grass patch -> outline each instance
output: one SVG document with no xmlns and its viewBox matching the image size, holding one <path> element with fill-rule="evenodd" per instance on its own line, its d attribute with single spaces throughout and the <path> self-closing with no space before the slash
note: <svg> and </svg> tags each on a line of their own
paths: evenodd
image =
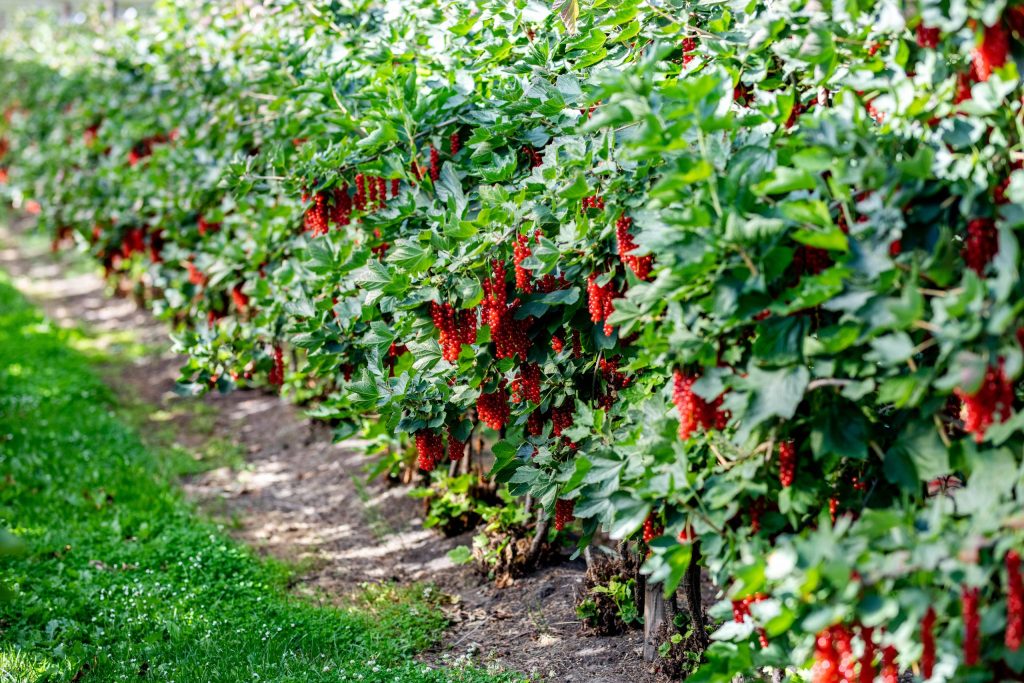
<svg viewBox="0 0 1024 683">
<path fill-rule="evenodd" d="M 505 681 L 513 678 L 468 668 L 435 670 L 413 660 L 416 652 L 437 642 L 445 626 L 430 588 L 363 587 L 358 598 L 348 608 L 320 608 L 285 592 L 289 570 L 279 563 L 260 562 L 250 550 L 230 540 L 220 527 L 197 517 L 168 478 L 175 467 L 163 463 L 119 414 L 111 393 L 89 369 L 87 359 L 69 345 L 74 332 L 57 328 L 40 317 L 0 273 L 0 527 L 8 527 L 28 543 L 25 555 L 0 559 L 0 576 L 14 591 L 14 599 L 0 604 L 0 681 L 57 681 L 290 682 L 351 681 L 394 682 Z"/>
</svg>

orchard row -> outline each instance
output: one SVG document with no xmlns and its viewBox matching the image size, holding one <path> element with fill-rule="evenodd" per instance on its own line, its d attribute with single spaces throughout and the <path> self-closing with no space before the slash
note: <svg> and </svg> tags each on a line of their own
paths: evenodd
<svg viewBox="0 0 1024 683">
<path fill-rule="evenodd" d="M 643 544 L 649 578 L 673 591 L 697 560 L 723 591 L 711 616 L 722 622 L 693 680 L 724 681 L 762 667 L 783 668 L 794 681 L 890 681 L 907 669 L 928 680 L 1000 680 L 1021 675 L 1020 490 L 1024 439 L 1017 387 L 1023 363 L 1019 228 L 1024 225 L 1019 72 L 1024 8 L 1004 1 L 902 6 L 897 2 L 760 4 L 564 0 L 553 13 L 524 2 L 455 4 L 418 0 L 408 3 L 304 5 L 279 8 L 166 5 L 154 19 L 101 32 L 72 31 L 56 50 L 41 50 L 44 25 L 4 38 L 2 192 L 16 206 L 36 212 L 59 246 L 74 242 L 151 303 L 190 358 L 181 382 L 196 391 L 248 383 L 276 386 L 347 436 L 358 430 L 381 445 L 410 445 L 410 457 L 441 486 L 484 434 L 494 444 L 491 477 L 537 507 L 536 533 L 573 533 L 582 549 L 600 532 Z"/>
</svg>

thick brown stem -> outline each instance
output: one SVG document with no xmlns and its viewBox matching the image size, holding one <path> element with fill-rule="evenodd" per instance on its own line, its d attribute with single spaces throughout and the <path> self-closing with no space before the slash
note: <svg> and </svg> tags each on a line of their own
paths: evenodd
<svg viewBox="0 0 1024 683">
<path fill-rule="evenodd" d="M 683 582 L 684 595 L 687 609 L 691 619 L 696 640 L 701 650 L 706 649 L 709 644 L 709 640 L 705 628 L 704 614 L 702 605 L 701 584 L 702 571 L 699 563 L 701 557 L 699 541 L 693 543 L 691 557 Z"/>
<path fill-rule="evenodd" d="M 665 603 L 662 584 L 647 581 L 644 590 L 644 641 L 643 652 L 645 661 L 652 662 L 657 658 L 659 642 L 664 631 L 663 627 L 666 616 Z"/>
<path fill-rule="evenodd" d="M 527 559 L 527 566 L 531 567 L 535 565 L 540 553 L 546 540 L 551 519 L 548 515 L 547 517 L 542 509 L 537 512 L 537 521 L 535 529 L 535 535 L 532 541 Z"/>
</svg>

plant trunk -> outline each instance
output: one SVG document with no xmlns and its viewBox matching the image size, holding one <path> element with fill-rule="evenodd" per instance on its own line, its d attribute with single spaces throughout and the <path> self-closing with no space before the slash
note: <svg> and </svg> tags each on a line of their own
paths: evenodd
<svg viewBox="0 0 1024 683">
<path fill-rule="evenodd" d="M 659 638 L 664 632 L 663 626 L 665 622 L 666 614 L 662 583 L 654 583 L 648 580 L 645 584 L 644 591 L 644 644 L 643 649 L 644 659 L 647 663 L 655 661 L 658 655 Z"/>
<path fill-rule="evenodd" d="M 526 563 L 528 567 L 534 567 L 547 536 L 551 518 L 545 515 L 543 508 L 537 512 L 537 522 L 535 528 L 535 535 L 532 541 Z"/>
<path fill-rule="evenodd" d="M 688 612 L 693 625 L 696 640 L 702 650 L 707 648 L 709 641 L 705 628 L 704 614 L 702 605 L 701 584 L 702 571 L 699 563 L 701 557 L 699 541 L 693 543 L 691 557 L 683 582 L 684 595 Z"/>
</svg>

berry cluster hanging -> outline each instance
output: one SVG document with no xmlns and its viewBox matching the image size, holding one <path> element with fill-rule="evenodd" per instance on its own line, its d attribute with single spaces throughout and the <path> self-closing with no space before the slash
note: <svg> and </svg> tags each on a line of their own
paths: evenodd
<svg viewBox="0 0 1024 683">
<path fill-rule="evenodd" d="M 779 445 L 779 479 L 780 483 L 784 488 L 789 487 L 794 483 L 797 458 L 797 452 L 794 440 L 784 440 Z"/>
<path fill-rule="evenodd" d="M 728 412 L 721 410 L 722 397 L 709 402 L 698 395 L 692 390 L 693 384 L 700 378 L 695 375 L 688 375 L 677 369 L 673 375 L 673 388 L 672 399 L 680 416 L 679 437 L 684 440 L 689 438 L 696 430 L 724 429 L 727 424 L 729 417 Z"/>
<path fill-rule="evenodd" d="M 1007 572 L 1007 624 L 1005 634 L 1005 646 L 1012 651 L 1018 651 L 1024 638 L 1024 581 L 1021 574 L 1021 559 L 1019 553 L 1015 550 L 1009 550 L 1004 558 Z"/>
<path fill-rule="evenodd" d="M 980 443 L 983 439 L 988 428 L 995 423 L 1002 422 L 1009 418 L 1013 411 L 1014 395 L 1013 385 L 1006 379 L 1001 364 L 989 367 L 980 387 L 972 395 L 959 388 L 954 392 L 963 402 L 961 415 L 964 423 L 964 431 L 975 436 L 976 441 Z"/>
<path fill-rule="evenodd" d="M 533 276 L 532 271 L 521 266 L 522 262 L 533 254 L 529 245 L 531 236 L 520 234 L 516 236 L 513 246 L 513 261 L 515 269 L 515 276 L 516 288 L 525 293 L 530 293 L 534 291 L 534 285 L 532 281 Z M 538 244 L 542 235 L 541 231 L 537 230 L 534 234 L 534 238 Z"/>
<path fill-rule="evenodd" d="M 603 329 L 605 336 L 610 336 L 614 328 L 605 321 L 614 310 L 613 303 L 614 299 L 618 298 L 622 295 L 615 288 L 613 277 L 604 285 L 599 284 L 598 280 L 605 276 L 598 273 L 591 273 L 588 277 L 587 285 L 588 307 L 591 319 L 595 323 L 604 323 Z"/>
<path fill-rule="evenodd" d="M 284 368 L 283 349 L 278 345 L 273 346 L 273 364 L 268 376 L 268 381 L 271 386 L 281 386 L 284 382 Z"/>
<path fill-rule="evenodd" d="M 477 413 L 480 421 L 495 431 L 500 431 L 507 424 L 510 413 L 508 393 L 503 379 L 494 392 L 481 394 L 477 401 Z"/>
<path fill-rule="evenodd" d="M 973 666 L 978 663 L 980 654 L 980 618 L 978 610 L 980 591 L 978 587 L 969 587 L 965 585 L 961 591 L 961 599 L 962 617 L 964 624 L 963 651 L 964 665 Z"/>
<path fill-rule="evenodd" d="M 491 337 L 495 344 L 495 355 L 499 359 L 520 357 L 524 361 L 531 345 L 527 332 L 529 322 L 525 320 L 517 320 L 514 315 L 522 303 L 518 298 L 509 304 L 507 300 L 506 272 L 504 264 L 496 259 L 492 263 L 492 275 L 483 282 L 484 297 L 482 304 L 482 322 L 490 327 Z"/>
<path fill-rule="evenodd" d="M 463 457 L 467 443 L 467 441 L 459 440 L 455 435 L 452 427 L 449 425 L 446 427 L 448 443 L 448 451 L 450 460 L 454 462 L 458 461 Z"/>
<path fill-rule="evenodd" d="M 554 526 L 557 531 L 563 531 L 567 525 L 571 523 L 574 519 L 574 510 L 575 500 L 557 499 L 555 506 Z"/>
<path fill-rule="evenodd" d="M 967 228 L 967 234 L 962 252 L 965 264 L 980 275 L 998 252 L 998 234 L 993 219 L 974 219 L 969 222 Z"/>
<path fill-rule="evenodd" d="M 660 536 L 664 533 L 664 528 L 660 521 L 654 512 L 650 512 L 643 523 L 642 536 L 644 543 L 649 543 Z"/>
<path fill-rule="evenodd" d="M 649 280 L 653 262 L 653 255 L 636 256 L 631 253 L 638 247 L 633 236 L 630 232 L 633 219 L 623 214 L 616 222 L 617 249 L 621 260 L 640 280 Z"/>
<path fill-rule="evenodd" d="M 442 356 L 446 361 L 454 363 L 458 360 L 463 345 L 471 345 L 476 342 L 477 322 L 476 309 L 464 309 L 456 312 L 450 302 L 441 304 L 431 301 L 430 306 L 430 312 L 435 328 L 439 331 Z"/>
<path fill-rule="evenodd" d="M 427 429 L 423 429 L 415 432 L 415 441 L 418 467 L 425 472 L 430 472 L 443 460 L 444 454 L 444 443 L 441 435 L 433 430 Z"/>
<path fill-rule="evenodd" d="M 534 363 L 524 363 L 519 369 L 517 377 L 511 383 L 511 402 L 516 403 L 530 402 L 539 405 L 541 401 L 541 374 L 540 367 Z"/>
</svg>

